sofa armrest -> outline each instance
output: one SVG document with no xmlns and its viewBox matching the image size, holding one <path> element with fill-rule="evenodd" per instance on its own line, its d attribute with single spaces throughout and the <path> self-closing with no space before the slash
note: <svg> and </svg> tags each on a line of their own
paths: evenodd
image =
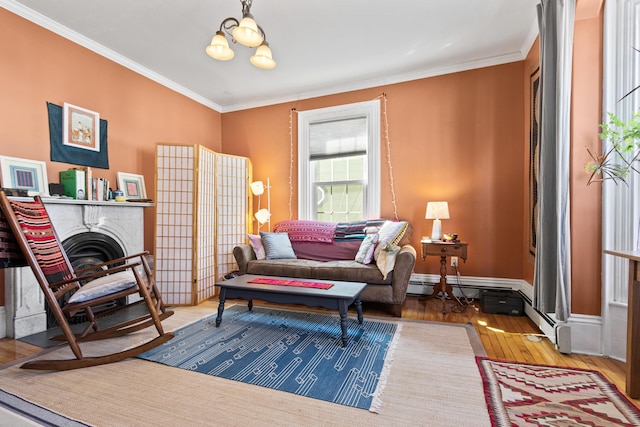
<svg viewBox="0 0 640 427">
<path fill-rule="evenodd" d="M 237 246 L 233 250 L 233 254 L 236 261 L 238 265 L 240 275 L 243 275 L 247 273 L 248 262 L 257 258 L 253 249 L 251 245 L 247 244 L 242 244 Z"/>
<path fill-rule="evenodd" d="M 409 244 L 407 244 L 402 246 L 400 251 L 397 256 L 394 267 L 392 283 L 393 301 L 394 304 L 402 304 L 406 298 L 406 294 L 410 280 L 416 261 L 416 250 Z"/>
</svg>

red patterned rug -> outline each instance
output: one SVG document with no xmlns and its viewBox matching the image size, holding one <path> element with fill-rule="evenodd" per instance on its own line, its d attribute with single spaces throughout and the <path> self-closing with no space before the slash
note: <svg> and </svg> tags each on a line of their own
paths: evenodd
<svg viewBox="0 0 640 427">
<path fill-rule="evenodd" d="M 614 385 L 607 381 L 600 372 L 574 368 L 563 368 L 551 366 L 525 364 L 494 360 L 477 356 L 477 362 L 483 379 L 486 401 L 493 426 L 590 426 L 640 426 L 640 410 L 623 395 Z"/>
</svg>

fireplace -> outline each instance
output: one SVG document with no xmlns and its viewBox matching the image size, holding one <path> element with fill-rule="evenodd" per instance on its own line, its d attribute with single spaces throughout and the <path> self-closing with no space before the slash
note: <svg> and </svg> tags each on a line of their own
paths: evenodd
<svg viewBox="0 0 640 427">
<path fill-rule="evenodd" d="M 101 202 L 48 198 L 43 200 L 56 231 L 66 250 L 71 252 L 70 261 L 75 268 L 92 265 L 122 256 L 134 254 L 144 250 L 144 208 L 153 207 L 152 203 L 133 203 Z M 29 267 L 5 269 L 5 286 L 6 316 L 0 319 L 0 337 L 6 336 L 19 338 L 46 330 L 48 326 L 46 306 L 43 295 Z"/>
<path fill-rule="evenodd" d="M 92 231 L 72 235 L 61 243 L 74 270 L 85 268 L 125 256 L 124 250 L 116 240 L 106 234 Z M 126 305 L 126 298 L 123 297 L 117 300 L 106 303 L 92 308 L 94 314 L 98 314 L 116 307 Z M 45 300 L 46 324 L 47 329 L 59 325 L 48 304 Z M 84 310 L 74 314 L 69 320 L 69 324 L 77 324 L 87 321 Z M 65 302 L 70 298 L 71 294 L 67 293 L 61 298 Z"/>
</svg>

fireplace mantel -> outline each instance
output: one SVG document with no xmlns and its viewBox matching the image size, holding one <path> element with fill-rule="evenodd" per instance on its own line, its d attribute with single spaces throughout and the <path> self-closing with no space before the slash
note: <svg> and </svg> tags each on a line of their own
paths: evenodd
<svg viewBox="0 0 640 427">
<path fill-rule="evenodd" d="M 43 197 L 43 201 L 59 237 L 61 241 L 80 233 L 93 232 L 107 235 L 115 240 L 121 247 L 125 255 L 137 253 L 144 250 L 144 208 L 153 207 L 154 203 L 102 201 L 92 201 Z M 5 269 L 5 299 L 4 316 L 0 316 L 0 337 L 8 337 L 18 338 L 44 331 L 46 327 L 46 315 L 43 295 L 29 267 Z M 12 199 L 24 201 L 33 200 L 29 198 L 12 197 Z"/>
</svg>

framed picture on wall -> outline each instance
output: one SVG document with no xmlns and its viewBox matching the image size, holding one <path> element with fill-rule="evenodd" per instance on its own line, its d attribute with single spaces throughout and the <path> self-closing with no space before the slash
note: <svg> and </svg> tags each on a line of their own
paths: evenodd
<svg viewBox="0 0 640 427">
<path fill-rule="evenodd" d="M 539 208 L 538 203 L 539 160 L 540 142 L 539 128 L 540 112 L 540 69 L 538 68 L 530 75 L 530 130 L 529 134 L 530 138 L 529 157 L 529 242 L 529 254 L 536 256 L 538 219 L 538 212 Z"/>
<path fill-rule="evenodd" d="M 2 187 L 15 189 L 26 190 L 29 196 L 39 195 L 44 197 L 49 195 L 46 162 L 4 156 L 0 156 L 0 168 L 2 179 Z"/>
<path fill-rule="evenodd" d="M 144 179 L 143 175 L 119 172 L 117 174 L 118 182 L 118 186 L 120 190 L 124 192 L 124 195 L 127 200 L 134 199 L 147 199 L 145 186 Z"/>
<path fill-rule="evenodd" d="M 63 145 L 71 146 L 92 151 L 100 152 L 100 118 L 98 113 L 68 103 L 64 103 L 63 112 Z"/>
</svg>

